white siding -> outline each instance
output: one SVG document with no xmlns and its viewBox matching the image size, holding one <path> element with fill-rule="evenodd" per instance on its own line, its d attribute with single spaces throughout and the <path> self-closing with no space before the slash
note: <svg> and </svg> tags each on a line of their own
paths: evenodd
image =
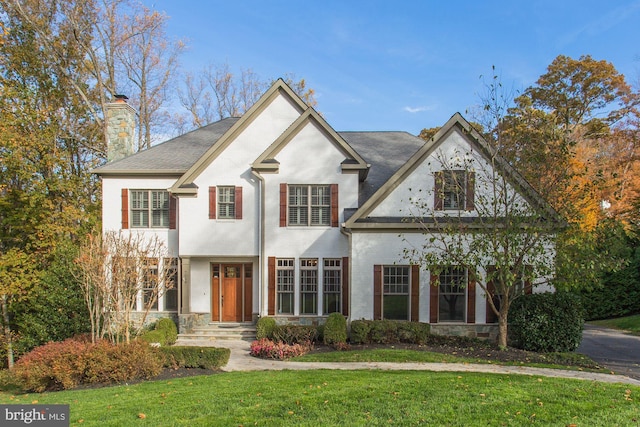
<svg viewBox="0 0 640 427">
<path fill-rule="evenodd" d="M 122 228 L 122 189 L 167 190 L 175 181 L 174 179 L 160 178 L 121 178 L 103 177 L 102 182 L 102 220 L 103 232 L 112 231 L 119 232 Z M 174 257 L 178 255 L 178 234 L 177 230 L 170 230 L 167 228 L 130 228 L 127 230 L 123 230 L 122 233 L 143 233 L 147 236 L 151 237 L 155 235 L 166 245 L 170 256 Z M 129 221 L 132 219 L 129 214 Z"/>
</svg>

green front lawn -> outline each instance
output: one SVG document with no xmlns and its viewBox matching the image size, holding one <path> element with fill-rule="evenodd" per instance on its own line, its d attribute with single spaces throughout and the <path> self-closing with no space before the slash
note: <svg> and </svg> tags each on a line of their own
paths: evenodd
<svg viewBox="0 0 640 427">
<path fill-rule="evenodd" d="M 491 375 L 475 373 L 450 373 L 379 371 L 339 371 L 314 370 L 300 371 L 235 372 L 98 389 L 12 396 L 0 393 L 0 403 L 44 404 L 67 403 L 71 405 L 71 425 L 96 426 L 220 426 L 259 425 L 264 426 L 293 425 L 297 426 L 360 425 L 445 425 L 450 426 L 523 425 L 527 424 L 595 426 L 636 425 L 640 419 L 640 387 L 584 381 L 512 375 Z"/>
<path fill-rule="evenodd" d="M 383 349 L 339 351 L 308 354 L 291 359 L 298 362 L 382 362 L 405 363 L 466 363 L 493 364 L 511 366 L 523 366 L 542 367 L 556 369 L 600 371 L 607 372 L 586 356 L 576 353 L 559 353 L 537 354 L 537 361 L 524 361 L 520 360 L 502 361 L 489 358 L 461 357 L 445 353 L 388 348 L 390 349 Z"/>
<path fill-rule="evenodd" d="M 619 318 L 613 319 L 608 319 L 588 322 L 596 325 L 610 328 L 622 330 L 630 332 L 635 335 L 640 335 L 640 314 Z"/>
</svg>

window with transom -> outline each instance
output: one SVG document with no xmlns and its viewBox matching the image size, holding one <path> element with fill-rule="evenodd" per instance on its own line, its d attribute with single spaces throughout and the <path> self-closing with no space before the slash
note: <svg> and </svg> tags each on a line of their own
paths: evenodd
<svg viewBox="0 0 640 427">
<path fill-rule="evenodd" d="M 149 309 L 152 310 L 158 310 L 158 279 L 159 275 L 158 264 L 158 260 L 154 258 L 147 258 L 142 261 L 142 294 L 143 310 Z"/>
<path fill-rule="evenodd" d="M 324 259 L 323 274 L 323 314 L 327 315 L 336 312 L 341 312 L 342 275 L 341 259 Z"/>
<path fill-rule="evenodd" d="M 300 306 L 300 314 L 317 314 L 318 306 L 318 259 L 300 259 L 300 291 L 301 295 Z"/>
<path fill-rule="evenodd" d="M 178 309 L 178 258 L 165 258 L 164 260 L 167 270 L 165 280 L 165 292 L 163 297 L 164 301 L 164 307 L 166 311 L 174 311 Z"/>
<path fill-rule="evenodd" d="M 295 273 L 294 259 L 277 259 L 276 276 L 276 280 L 277 314 L 294 314 L 294 287 L 295 283 L 294 279 Z"/>
<path fill-rule="evenodd" d="M 383 295 L 382 306 L 384 319 L 397 320 L 409 320 L 410 270 L 409 266 L 385 266 L 383 272 L 383 281 L 382 285 Z"/>
</svg>

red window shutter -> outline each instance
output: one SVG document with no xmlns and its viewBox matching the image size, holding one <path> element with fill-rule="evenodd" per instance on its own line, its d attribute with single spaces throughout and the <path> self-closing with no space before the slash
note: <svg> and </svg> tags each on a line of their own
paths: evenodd
<svg viewBox="0 0 640 427">
<path fill-rule="evenodd" d="M 177 227 L 177 208 L 178 200 L 174 195 L 170 195 L 169 200 L 169 229 L 176 229 Z"/>
<path fill-rule="evenodd" d="M 209 219 L 216 219 L 216 201 L 217 203 L 216 194 L 216 188 L 215 186 L 211 186 L 210 188 L 209 186 Z"/>
<path fill-rule="evenodd" d="M 267 299 L 268 303 L 268 315 L 272 316 L 275 315 L 276 283 L 276 257 L 268 257 L 268 295 Z"/>
<path fill-rule="evenodd" d="M 465 199 L 466 201 L 466 207 L 465 205 L 467 211 L 471 211 L 475 209 L 475 204 L 474 200 L 475 194 L 475 172 L 471 171 L 472 172 L 467 172 L 467 183 Z"/>
<path fill-rule="evenodd" d="M 373 306 L 374 310 L 374 320 L 382 320 L 382 265 L 374 265 L 374 302 Z"/>
<path fill-rule="evenodd" d="M 431 274 L 430 279 L 430 289 L 429 293 L 430 297 L 430 323 L 438 323 L 438 312 L 439 290 L 439 286 L 433 285 L 438 282 L 438 276 L 434 274 Z"/>
<path fill-rule="evenodd" d="M 345 316 L 349 316 L 349 257 L 343 257 L 342 260 L 342 314 Z"/>
<path fill-rule="evenodd" d="M 411 268 L 411 321 L 418 322 L 419 320 L 419 277 L 420 265 L 412 265 Z"/>
<path fill-rule="evenodd" d="M 487 281 L 486 310 L 486 323 L 497 323 L 497 317 L 493 311 L 491 307 L 490 299 L 495 295 L 495 286 L 493 280 Z M 495 272 L 495 266 L 492 265 L 487 267 L 487 273 L 489 274 Z M 497 302 L 497 298 L 493 300 Z"/>
<path fill-rule="evenodd" d="M 286 227 L 287 213 L 287 183 L 281 183 L 280 186 L 280 227 Z"/>
<path fill-rule="evenodd" d="M 443 171 L 439 171 L 434 173 L 434 210 L 443 210 L 443 193 L 444 175 Z"/>
<path fill-rule="evenodd" d="M 242 193 L 242 187 L 235 187 L 235 219 L 241 220 L 243 216 L 242 211 L 243 206 Z"/>
<path fill-rule="evenodd" d="M 339 203 L 338 194 L 339 196 L 338 188 L 338 184 L 333 184 L 330 186 L 331 200 L 331 227 L 339 227 L 339 211 L 338 207 Z"/>
<path fill-rule="evenodd" d="M 128 189 L 124 187 L 121 191 L 121 197 L 122 201 L 121 208 L 121 215 L 122 229 L 129 229 L 129 210 Z"/>
<path fill-rule="evenodd" d="M 476 293 L 476 284 L 475 271 L 470 270 L 468 273 L 467 296 L 467 323 L 475 323 L 475 317 L 476 309 L 475 311 Z"/>
</svg>

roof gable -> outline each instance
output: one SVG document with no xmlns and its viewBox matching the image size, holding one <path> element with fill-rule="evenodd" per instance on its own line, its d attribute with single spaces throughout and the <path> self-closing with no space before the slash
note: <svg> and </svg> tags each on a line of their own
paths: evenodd
<svg viewBox="0 0 640 427">
<path fill-rule="evenodd" d="M 447 122 L 434 136 L 430 139 L 375 192 L 369 199 L 364 202 L 346 222 L 346 228 L 358 228 L 358 223 L 362 224 L 367 223 L 366 228 L 371 228 L 371 224 L 380 223 L 385 223 L 388 228 L 390 223 L 398 222 L 394 228 L 408 228 L 410 224 L 403 221 L 394 221 L 387 218 L 382 218 L 378 221 L 373 218 L 369 218 L 372 212 L 424 162 L 428 162 L 428 158 L 443 144 L 452 133 L 456 131 L 464 137 L 474 151 L 478 152 L 486 160 L 493 158 L 496 170 L 503 175 L 515 190 L 519 194 L 536 210 L 544 214 L 546 218 L 555 221 L 561 221 L 557 213 L 509 163 L 497 153 L 496 149 L 457 112 Z"/>
<path fill-rule="evenodd" d="M 195 195 L 197 192 L 197 186 L 193 183 L 197 178 L 250 124 L 278 97 L 282 96 L 289 100 L 295 108 L 301 114 L 309 108 L 304 102 L 282 79 L 278 79 L 246 113 L 214 144 L 183 174 L 169 190 L 172 194 L 185 195 Z"/>
<path fill-rule="evenodd" d="M 260 155 L 252 165 L 252 167 L 255 171 L 277 173 L 279 170 L 279 162 L 275 159 L 279 152 L 288 144 L 309 124 L 315 125 L 319 130 L 325 134 L 330 142 L 343 153 L 346 158 L 342 163 L 341 166 L 343 172 L 352 171 L 359 171 L 360 181 L 365 179 L 369 166 L 361 156 L 334 130 L 327 123 L 313 108 L 308 108 L 277 140 Z"/>
</svg>

